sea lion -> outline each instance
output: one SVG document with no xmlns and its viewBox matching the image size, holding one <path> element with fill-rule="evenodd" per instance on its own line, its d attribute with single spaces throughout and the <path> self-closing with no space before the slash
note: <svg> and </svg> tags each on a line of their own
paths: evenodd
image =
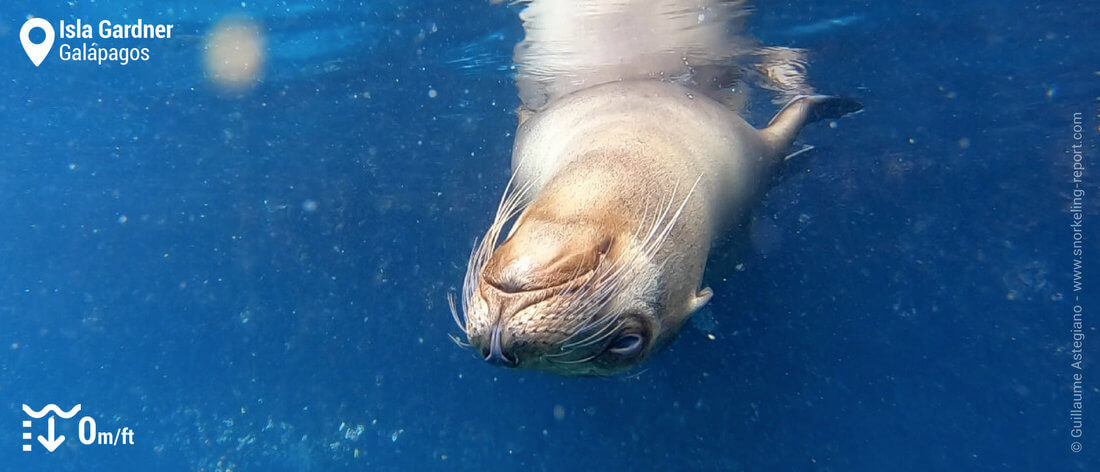
<svg viewBox="0 0 1100 472">
<path fill-rule="evenodd" d="M 633 61 L 609 59 L 610 66 L 593 66 L 589 52 L 576 43 L 577 60 L 548 67 L 530 54 L 537 46 L 517 47 L 522 95 L 539 89 L 538 97 L 525 98 L 512 155 L 513 173 L 489 230 L 472 253 L 462 290 L 460 315 L 452 297 L 451 310 L 467 341 L 487 362 L 503 366 L 538 369 L 565 375 L 608 375 L 634 367 L 672 340 L 685 320 L 712 297 L 711 289 L 702 287 L 703 270 L 713 242 L 733 230 L 743 229 L 746 212 L 757 204 L 782 165 L 795 136 L 806 123 L 839 117 L 862 108 L 853 100 L 817 95 L 794 96 L 763 130 L 753 129 L 719 94 L 695 81 L 671 81 L 662 73 L 676 64 L 618 43 L 616 51 Z M 630 24 L 639 14 L 647 24 L 659 20 L 640 2 L 609 2 L 599 21 Z M 535 14 L 524 17 L 529 41 L 558 41 L 576 37 L 578 32 L 547 33 Z M 666 36 L 671 54 L 686 57 L 699 46 L 697 30 L 690 37 Z M 576 2 L 543 3 L 535 0 L 528 8 L 553 17 Z M 524 76 L 524 68 L 553 69 L 570 78 L 563 83 L 544 76 Z M 699 2 L 664 0 L 679 7 L 690 14 Z M 597 77 L 590 86 L 576 83 L 581 76 Z M 500 238 L 509 222 L 511 227 L 502 243 Z"/>
</svg>

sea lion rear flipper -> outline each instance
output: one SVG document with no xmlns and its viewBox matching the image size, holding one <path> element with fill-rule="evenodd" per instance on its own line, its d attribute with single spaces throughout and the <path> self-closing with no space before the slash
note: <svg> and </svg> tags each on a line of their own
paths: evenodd
<svg viewBox="0 0 1100 472">
<path fill-rule="evenodd" d="M 822 95 L 804 95 L 796 97 L 783 107 L 761 132 L 776 156 L 785 156 L 787 151 L 797 134 L 805 125 L 818 121 L 828 119 L 836 119 L 863 109 L 862 105 L 855 99 Z"/>
</svg>

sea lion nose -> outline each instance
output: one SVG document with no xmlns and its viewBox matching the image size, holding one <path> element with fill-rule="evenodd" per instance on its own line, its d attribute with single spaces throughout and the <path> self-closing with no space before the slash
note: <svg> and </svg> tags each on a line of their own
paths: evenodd
<svg viewBox="0 0 1100 472">
<path fill-rule="evenodd" d="M 502 347 L 501 334 L 502 329 L 500 325 L 496 323 L 493 327 L 488 351 L 484 355 L 485 360 L 491 364 L 506 367 L 515 367 L 518 363 L 514 355 L 510 356 L 506 353 L 505 349 Z"/>
</svg>

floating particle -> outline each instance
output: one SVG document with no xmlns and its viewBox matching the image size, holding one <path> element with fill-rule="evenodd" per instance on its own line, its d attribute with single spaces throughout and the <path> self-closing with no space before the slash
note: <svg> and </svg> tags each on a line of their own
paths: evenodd
<svg viewBox="0 0 1100 472">
<path fill-rule="evenodd" d="M 224 19 L 215 24 L 207 35 L 203 61 L 207 77 L 212 83 L 220 88 L 232 91 L 237 91 L 250 88 L 258 82 L 264 62 L 264 39 L 259 27 L 250 20 L 236 18 L 234 19 Z"/>
<path fill-rule="evenodd" d="M 364 425 L 360 424 L 353 428 L 347 427 L 345 431 L 345 439 L 353 441 L 357 440 L 361 436 L 365 429 Z"/>
</svg>

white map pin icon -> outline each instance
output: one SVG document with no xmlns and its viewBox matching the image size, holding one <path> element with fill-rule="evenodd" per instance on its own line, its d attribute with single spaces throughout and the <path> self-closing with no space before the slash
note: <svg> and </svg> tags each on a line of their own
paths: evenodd
<svg viewBox="0 0 1100 472">
<path fill-rule="evenodd" d="M 20 39 L 23 47 L 26 53 L 36 67 L 39 66 L 51 50 L 55 37 L 55 32 L 51 25 L 47 20 L 40 18 L 31 18 L 22 25 L 20 32 Z M 29 35 L 34 28 L 40 28 L 44 30 L 45 34 L 45 38 L 43 42 L 36 44 L 31 41 Z"/>
</svg>

